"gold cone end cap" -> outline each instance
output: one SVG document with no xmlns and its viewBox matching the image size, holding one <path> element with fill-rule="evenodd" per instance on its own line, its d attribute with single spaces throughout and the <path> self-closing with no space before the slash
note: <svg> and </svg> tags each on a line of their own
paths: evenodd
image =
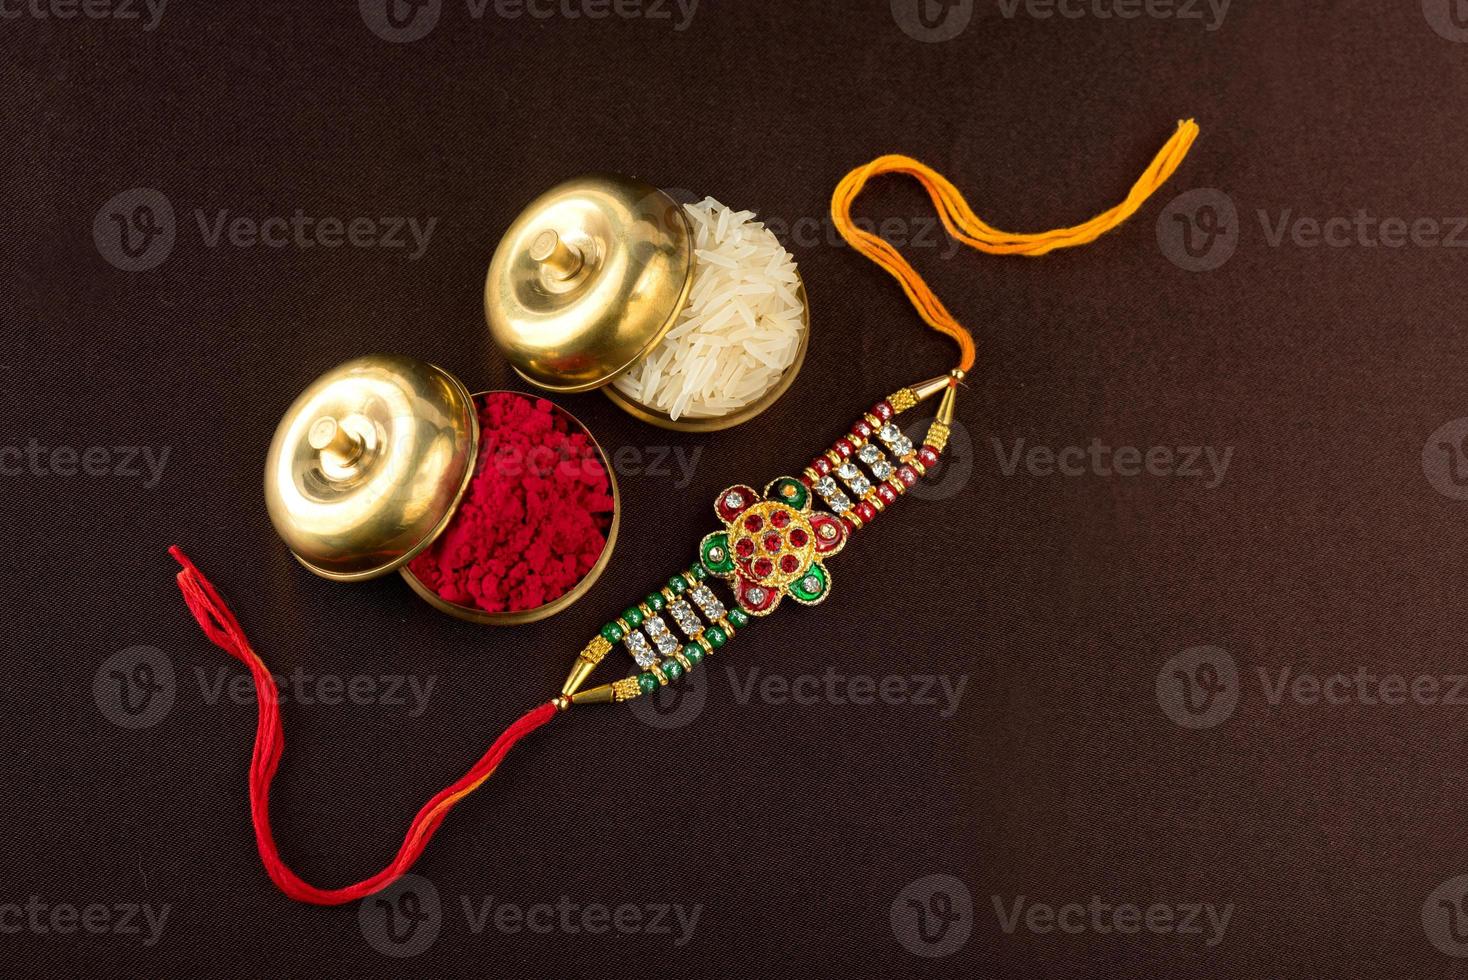
<svg viewBox="0 0 1468 980">
<path fill-rule="evenodd" d="M 599 174 L 574 178 L 542 194 L 519 215 L 501 240 L 491 262 L 485 284 L 485 313 L 492 339 L 517 372 L 533 384 L 552 391 L 579 392 L 603 386 L 651 351 L 667 335 L 687 301 L 693 277 L 693 236 L 683 207 L 666 193 L 642 181 L 621 175 Z"/>
<path fill-rule="evenodd" d="M 472 476 L 479 434 L 472 396 L 459 380 L 434 365 L 401 355 L 373 355 L 352 360 L 319 377 L 296 399 L 279 424 L 270 447 L 265 468 L 265 496 L 271 521 L 292 552 L 308 569 L 332 580 L 357 580 L 379 576 L 400 567 L 428 547 L 448 523 Z"/>
</svg>

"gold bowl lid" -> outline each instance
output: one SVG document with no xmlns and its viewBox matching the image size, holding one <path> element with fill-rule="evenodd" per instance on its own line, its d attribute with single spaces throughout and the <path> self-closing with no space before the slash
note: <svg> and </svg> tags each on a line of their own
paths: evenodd
<svg viewBox="0 0 1468 980">
<path fill-rule="evenodd" d="M 318 378 L 293 403 L 275 431 L 265 467 L 265 493 L 270 520 L 297 558 L 311 571 L 334 580 L 358 580 L 379 576 L 400 567 L 428 547 L 446 527 L 473 474 L 479 431 L 472 396 L 459 380 L 432 364 L 399 355 L 374 355 L 348 361 Z"/>
<path fill-rule="evenodd" d="M 664 192 L 638 179 L 599 173 L 573 179 L 548 190 L 522 212 L 500 241 L 489 267 L 485 288 L 485 312 L 491 335 L 514 369 L 530 383 L 553 391 L 576 392 L 603 386 L 652 350 L 662 340 L 687 302 L 694 271 L 693 235 L 682 206 Z"/>
</svg>

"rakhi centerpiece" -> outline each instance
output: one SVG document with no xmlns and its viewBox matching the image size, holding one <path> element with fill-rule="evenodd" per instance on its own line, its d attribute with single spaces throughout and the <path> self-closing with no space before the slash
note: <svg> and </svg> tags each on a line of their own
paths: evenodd
<svg viewBox="0 0 1468 980">
<path fill-rule="evenodd" d="M 714 512 L 724 528 L 703 538 L 694 562 L 606 625 L 582 649 L 555 704 L 561 711 L 574 704 L 628 701 L 681 679 L 758 617 L 772 614 L 786 598 L 806 607 L 820 604 L 831 594 L 832 576 L 824 561 L 841 553 L 849 538 L 891 506 L 937 463 L 948 442 L 961 368 L 951 374 L 899 390 L 878 403 L 797 476 L 778 476 L 758 492 L 746 484 L 727 488 L 714 499 Z M 618 642 L 623 644 L 641 672 L 581 693 L 582 684 Z M 945 394 L 918 448 L 896 423 L 895 417 L 940 392 Z M 721 599 L 711 585 L 720 579 L 728 586 L 730 602 Z M 664 613 L 676 624 L 677 634 L 668 626 Z"/>
</svg>

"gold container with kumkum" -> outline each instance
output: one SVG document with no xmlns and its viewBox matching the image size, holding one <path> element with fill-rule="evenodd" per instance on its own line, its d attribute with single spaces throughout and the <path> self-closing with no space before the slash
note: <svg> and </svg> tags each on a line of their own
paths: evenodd
<svg viewBox="0 0 1468 980">
<path fill-rule="evenodd" d="M 600 174 L 575 178 L 550 189 L 525 208 L 503 236 L 489 266 L 485 286 L 485 313 L 491 336 L 514 369 L 529 382 L 553 392 L 581 392 L 599 388 L 628 413 L 660 427 L 687 432 L 717 431 L 750 420 L 770 406 L 789 388 L 801 368 L 809 342 L 809 311 L 805 288 L 792 257 L 750 211 L 734 212 L 710 198 L 684 204 L 649 183 L 619 175 Z"/>
<path fill-rule="evenodd" d="M 265 466 L 265 495 L 270 519 L 296 558 L 313 573 L 336 581 L 360 581 L 398 571 L 418 594 L 440 610 L 470 621 L 496 626 L 535 622 L 567 608 L 590 589 L 610 561 L 621 517 L 616 478 L 604 451 L 575 417 L 542 398 L 517 392 L 470 392 L 454 375 L 426 362 L 398 355 L 374 355 L 351 360 L 319 377 L 295 400 L 275 431 Z"/>
</svg>

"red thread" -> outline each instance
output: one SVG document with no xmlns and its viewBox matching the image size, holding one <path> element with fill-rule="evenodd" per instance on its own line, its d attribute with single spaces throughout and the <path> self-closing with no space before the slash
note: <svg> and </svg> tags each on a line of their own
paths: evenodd
<svg viewBox="0 0 1468 980">
<path fill-rule="evenodd" d="M 337 905 L 357 900 L 385 888 L 411 868 L 454 805 L 485 781 L 517 742 L 552 719 L 558 713 L 553 701 L 536 707 L 514 722 L 461 778 L 435 795 L 417 813 L 394 860 L 378 873 L 352 885 L 335 889 L 319 889 L 301 880 L 280 858 L 269 824 L 269 789 L 285 746 L 277 689 L 272 675 L 250 645 L 237 620 L 212 585 L 176 545 L 169 551 L 182 567 L 176 578 L 185 601 L 208 639 L 246 665 L 252 673 L 258 701 L 257 731 L 249 774 L 251 812 L 259 853 L 271 880 L 288 896 L 302 902 L 323 905 Z"/>
</svg>

